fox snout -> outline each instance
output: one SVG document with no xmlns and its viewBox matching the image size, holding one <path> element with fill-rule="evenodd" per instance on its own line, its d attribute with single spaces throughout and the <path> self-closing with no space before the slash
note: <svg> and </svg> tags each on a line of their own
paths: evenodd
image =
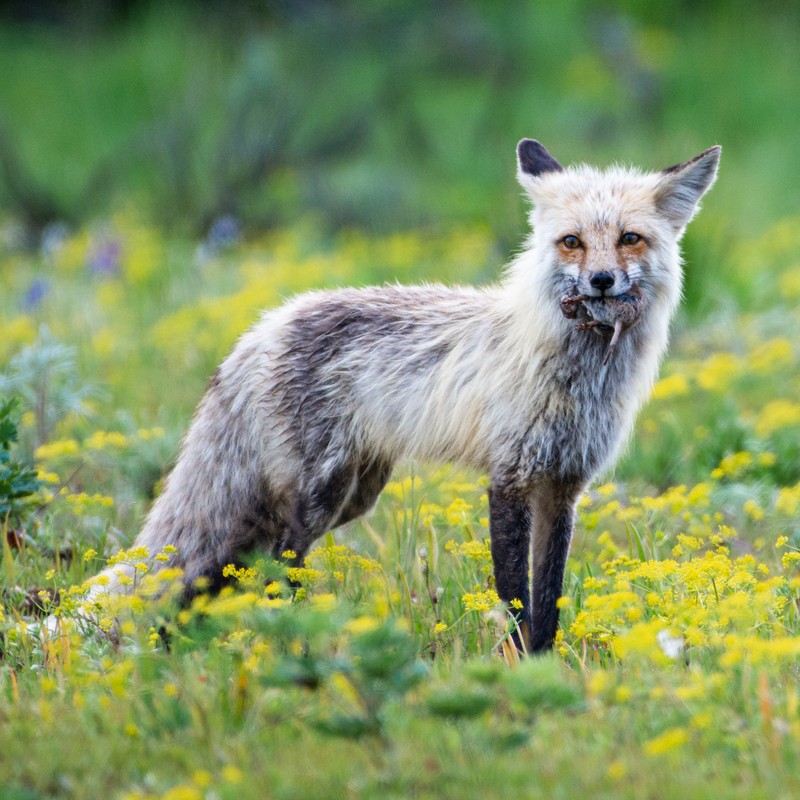
<svg viewBox="0 0 800 800">
<path fill-rule="evenodd" d="M 614 275 L 611 273 L 605 270 L 591 273 L 589 280 L 590 286 L 602 292 L 609 290 L 614 285 L 615 281 Z"/>
<path fill-rule="evenodd" d="M 601 268 L 596 270 L 585 270 L 580 276 L 578 282 L 578 288 L 581 293 L 591 297 L 601 297 L 606 296 L 613 297 L 629 291 L 633 283 L 627 271 L 620 269 Z"/>
</svg>

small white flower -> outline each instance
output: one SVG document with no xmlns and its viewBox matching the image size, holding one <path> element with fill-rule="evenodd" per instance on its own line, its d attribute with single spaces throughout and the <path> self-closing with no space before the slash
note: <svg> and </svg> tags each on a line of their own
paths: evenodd
<svg viewBox="0 0 800 800">
<path fill-rule="evenodd" d="M 685 639 L 681 636 L 673 636 L 668 629 L 662 629 L 656 636 L 657 642 L 664 654 L 671 659 L 677 659 L 683 652 L 685 645 Z"/>
</svg>

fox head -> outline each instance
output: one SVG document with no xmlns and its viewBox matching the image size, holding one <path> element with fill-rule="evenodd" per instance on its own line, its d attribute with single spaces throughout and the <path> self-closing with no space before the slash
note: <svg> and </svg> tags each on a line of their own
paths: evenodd
<svg viewBox="0 0 800 800">
<path fill-rule="evenodd" d="M 716 145 L 688 161 L 651 174 L 617 166 L 603 171 L 584 165 L 564 168 L 537 140 L 523 139 L 518 146 L 518 178 L 533 204 L 530 219 L 533 231 L 531 243 L 535 257 L 529 264 L 537 274 L 517 275 L 541 295 L 543 290 L 555 300 L 567 294 L 580 294 L 592 298 L 615 297 L 638 287 L 650 302 L 659 300 L 669 314 L 680 299 L 682 276 L 678 245 L 686 226 L 699 209 L 699 201 L 715 180 L 721 151 Z"/>
</svg>

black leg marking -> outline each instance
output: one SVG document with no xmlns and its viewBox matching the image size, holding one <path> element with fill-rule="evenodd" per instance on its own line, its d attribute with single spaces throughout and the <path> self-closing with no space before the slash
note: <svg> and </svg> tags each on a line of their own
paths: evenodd
<svg viewBox="0 0 800 800">
<path fill-rule="evenodd" d="M 529 576 L 529 561 L 531 538 L 531 512 L 529 498 L 523 494 L 500 486 L 495 486 L 488 491 L 489 500 L 491 547 L 497 593 L 502 600 L 508 604 L 517 621 L 518 627 L 513 636 L 518 649 L 528 648 L 531 627 Z M 514 608 L 510 604 L 515 600 L 521 602 L 522 608 Z"/>
<path fill-rule="evenodd" d="M 535 503 L 536 521 L 533 545 L 533 580 L 532 631 L 530 649 L 532 653 L 543 652 L 551 649 L 558 629 L 559 613 L 557 602 L 563 591 L 563 581 L 574 525 L 574 506 L 579 490 L 575 485 L 559 485 L 550 484 L 538 487 Z"/>
</svg>

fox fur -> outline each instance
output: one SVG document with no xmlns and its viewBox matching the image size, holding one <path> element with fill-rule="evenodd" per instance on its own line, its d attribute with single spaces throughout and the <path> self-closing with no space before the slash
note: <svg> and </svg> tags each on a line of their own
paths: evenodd
<svg viewBox="0 0 800 800">
<path fill-rule="evenodd" d="M 155 553 L 172 544 L 189 588 L 200 577 L 217 582 L 223 566 L 251 547 L 267 548 L 276 558 L 291 549 L 300 563 L 317 537 L 371 509 L 398 461 L 454 461 L 488 473 L 491 546 L 498 595 L 506 602 L 519 599 L 517 643 L 531 653 L 551 648 L 558 627 L 558 608 L 577 498 L 598 471 L 612 464 L 651 388 L 667 344 L 669 324 L 681 296 L 682 273 L 678 242 L 716 176 L 720 147 L 712 147 L 689 161 L 653 174 L 616 166 L 604 171 L 583 165 L 565 168 L 537 141 L 526 139 L 518 144 L 518 179 L 531 201 L 531 235 L 499 284 L 485 288 L 398 285 L 307 293 L 268 313 L 244 335 L 217 370 L 197 410 L 179 456 L 135 543 Z M 619 338 L 614 358 L 603 363 L 609 336 L 602 330 L 582 330 L 561 311 L 561 298 L 581 294 L 599 304 L 634 290 L 647 300 L 639 320 Z M 122 591 L 118 567 L 107 570 L 107 591 Z"/>
</svg>

